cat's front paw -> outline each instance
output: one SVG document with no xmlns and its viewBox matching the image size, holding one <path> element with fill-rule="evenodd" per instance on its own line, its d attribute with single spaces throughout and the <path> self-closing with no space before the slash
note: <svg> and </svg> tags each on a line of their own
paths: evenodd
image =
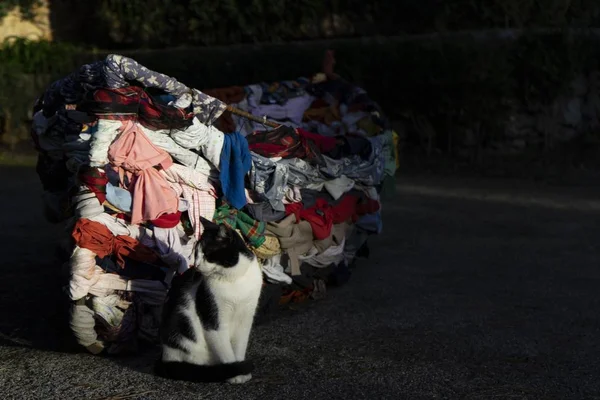
<svg viewBox="0 0 600 400">
<path fill-rule="evenodd" d="M 251 380 L 252 378 L 252 374 L 248 374 L 246 375 L 239 375 L 235 377 L 228 379 L 228 383 L 235 384 L 242 384 L 247 382 Z"/>
</svg>

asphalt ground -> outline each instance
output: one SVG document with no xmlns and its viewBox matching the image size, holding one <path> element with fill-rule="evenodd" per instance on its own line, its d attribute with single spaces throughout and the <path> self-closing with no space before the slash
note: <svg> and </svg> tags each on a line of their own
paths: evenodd
<svg viewBox="0 0 600 400">
<path fill-rule="evenodd" d="M 287 309 L 255 326 L 248 351 L 256 366 L 253 380 L 244 385 L 198 384 L 163 380 L 150 374 L 156 351 L 150 350 L 138 357 L 108 358 L 64 349 L 58 269 L 53 256 L 59 228 L 46 223 L 42 217 L 39 182 L 32 168 L 0 168 L 0 243 L 4 255 L 0 283 L 0 399 L 17 399 L 349 399 L 600 399 L 600 246 L 600 189 L 588 187 L 535 187 L 530 183 L 495 180 L 399 177 L 395 199 L 384 203 L 384 233 L 370 240 L 370 258 L 359 262 L 349 283 L 327 293 L 327 298 L 296 309 Z"/>
</svg>

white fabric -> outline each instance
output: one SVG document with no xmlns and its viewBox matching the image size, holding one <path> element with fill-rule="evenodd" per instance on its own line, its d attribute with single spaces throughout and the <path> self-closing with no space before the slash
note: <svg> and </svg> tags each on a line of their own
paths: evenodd
<svg viewBox="0 0 600 400">
<path fill-rule="evenodd" d="M 344 260 L 344 254 L 345 238 L 340 245 L 336 246 L 332 246 L 320 254 L 308 258 L 303 261 L 315 267 L 320 268 L 324 268 L 329 266 L 333 264 L 337 265 Z"/>
<path fill-rule="evenodd" d="M 284 267 L 280 264 L 281 254 L 279 254 L 265 261 L 262 265 L 262 270 L 264 274 L 271 283 L 279 284 L 280 283 L 288 284 L 292 284 L 292 278 L 284 272 Z"/>
<path fill-rule="evenodd" d="M 291 204 L 301 202 L 302 200 L 300 189 L 298 186 L 288 186 L 285 188 L 284 199 L 281 201 L 285 204 Z"/>
<path fill-rule="evenodd" d="M 130 280 L 115 274 L 109 274 L 103 273 L 99 278 L 95 284 L 90 289 L 89 293 L 96 296 L 103 297 L 107 296 L 118 290 L 144 293 L 148 295 L 144 298 L 149 300 L 147 304 L 152 305 L 162 305 L 164 301 L 168 288 L 161 282 L 156 280 L 148 280 L 140 279 Z"/>
<path fill-rule="evenodd" d="M 99 119 L 98 122 L 97 129 L 90 141 L 89 160 L 91 167 L 103 167 L 109 163 L 108 158 L 108 151 L 110 146 L 119 134 L 119 129 L 122 125 L 122 121 L 115 120 Z"/>
<path fill-rule="evenodd" d="M 337 200 L 343 196 L 343 194 L 348 192 L 354 187 L 355 183 L 352 179 L 349 178 L 344 175 L 340 176 L 340 177 L 330 181 L 324 182 L 324 187 L 335 200 Z"/>
<path fill-rule="evenodd" d="M 176 101 L 172 101 L 168 104 L 178 108 L 185 109 L 189 107 L 192 103 L 192 95 L 189 93 L 183 93 Z"/>
<path fill-rule="evenodd" d="M 132 225 L 128 224 L 123 220 L 110 215 L 106 213 L 102 213 L 95 216 L 88 218 L 91 221 L 100 223 L 110 230 L 113 235 L 116 236 L 122 235 L 131 237 L 137 240 L 142 244 L 153 249 L 155 246 L 155 242 L 152 230 L 140 225 Z"/>
<path fill-rule="evenodd" d="M 100 297 L 94 296 L 91 300 L 91 307 L 95 313 L 95 317 L 103 320 L 108 325 L 114 327 L 118 327 L 122 321 L 125 313 L 117 306 L 122 306 L 124 302 L 120 298 L 118 295 L 113 294 L 105 297 Z"/>
<path fill-rule="evenodd" d="M 86 304 L 73 304 L 70 309 L 70 318 L 69 325 L 78 343 L 85 347 L 95 344 L 98 342 L 97 334 L 94 328 L 96 322 L 94 318 L 94 312 Z"/>
<path fill-rule="evenodd" d="M 196 189 L 201 190 L 210 191 L 214 190 L 213 186 L 209 182 L 209 175 L 201 171 L 195 170 L 186 166 L 177 164 L 174 164 L 166 170 L 161 170 L 161 174 L 165 177 L 168 182 L 173 183 L 181 183 Z"/>
<path fill-rule="evenodd" d="M 90 192 L 86 185 L 79 185 L 79 194 L 73 196 L 71 200 L 73 204 L 74 210 L 74 215 L 78 218 L 90 218 L 98 215 L 104 212 L 104 208 L 103 207 L 94 193 Z"/>
<path fill-rule="evenodd" d="M 174 164 L 168 169 L 161 172 L 164 176 L 178 196 L 183 198 L 188 204 L 188 212 L 191 224 L 194 229 L 196 239 L 200 238 L 203 230 L 203 226 L 200 222 L 200 216 L 212 221 L 215 212 L 217 195 L 215 189 L 205 174 L 180 165 Z"/>
<path fill-rule="evenodd" d="M 104 272 L 96 263 L 95 259 L 96 255 L 90 250 L 76 246 L 70 258 L 69 262 L 71 278 L 69 284 L 69 295 L 72 301 L 78 300 L 86 296 L 89 292 L 91 287 L 98 282 L 99 278 Z"/>
<path fill-rule="evenodd" d="M 186 166 L 210 176 L 214 176 L 218 178 L 218 173 L 215 167 L 201 155 L 194 152 L 178 144 L 174 139 L 169 136 L 170 132 L 165 130 L 163 131 L 154 131 L 141 127 L 142 130 L 155 145 L 170 154 L 173 159 Z"/>
<path fill-rule="evenodd" d="M 223 147 L 224 139 L 224 133 L 213 126 L 209 126 L 202 124 L 197 118 L 193 118 L 193 125 L 184 130 L 162 131 L 163 133 L 168 134 L 172 137 L 176 144 L 184 148 L 189 149 L 200 150 L 203 155 L 215 168 L 219 169 L 221 152 Z"/>
<path fill-rule="evenodd" d="M 184 273 L 189 268 L 188 259 L 183 253 L 180 234 L 177 228 L 166 228 L 154 227 L 154 238 L 156 246 L 162 260 L 170 266 L 174 268 L 179 273 Z"/>
</svg>

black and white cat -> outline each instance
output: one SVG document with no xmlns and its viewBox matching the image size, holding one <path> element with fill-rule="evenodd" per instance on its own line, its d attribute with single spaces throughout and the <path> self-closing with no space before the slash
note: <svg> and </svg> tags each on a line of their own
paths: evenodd
<svg viewBox="0 0 600 400">
<path fill-rule="evenodd" d="M 253 366 L 245 357 L 250 334 L 263 282 L 261 269 L 255 256 L 248 248 L 238 233 L 227 227 L 202 219 L 204 230 L 202 237 L 196 246 L 195 265 L 180 276 L 174 278 L 165 303 L 161 328 L 162 355 L 155 367 L 156 374 L 166 378 L 199 382 L 215 382 L 244 383 L 250 380 Z"/>
</svg>

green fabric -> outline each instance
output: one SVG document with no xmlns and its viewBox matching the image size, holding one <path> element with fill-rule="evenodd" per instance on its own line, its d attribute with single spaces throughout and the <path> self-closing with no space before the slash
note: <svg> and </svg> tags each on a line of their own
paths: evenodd
<svg viewBox="0 0 600 400">
<path fill-rule="evenodd" d="M 236 229 L 240 231 L 248 243 L 255 247 L 260 247 L 265 241 L 265 236 L 264 236 L 266 224 L 253 219 L 245 213 L 229 206 L 227 203 L 222 203 L 215 211 L 214 218 L 214 222 L 218 224 L 224 224 L 233 229 Z"/>
</svg>

